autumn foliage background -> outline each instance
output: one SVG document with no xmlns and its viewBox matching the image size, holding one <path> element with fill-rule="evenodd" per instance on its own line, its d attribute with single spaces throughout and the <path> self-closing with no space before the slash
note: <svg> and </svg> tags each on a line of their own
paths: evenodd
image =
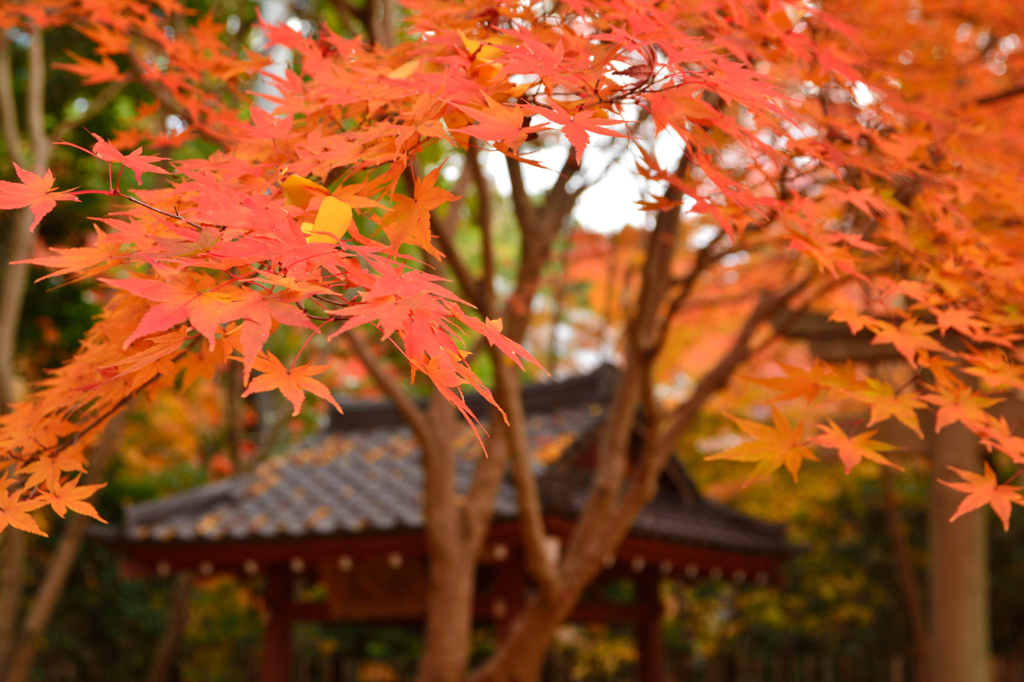
<svg viewBox="0 0 1024 682">
<path fill-rule="evenodd" d="M 1020 15 L 1012 3 L 746 3 L 564 2 L 535 7 L 488 2 L 294 3 L 289 24 L 261 25 L 252 3 L 64 2 L 5 3 L 0 74 L 5 162 L 0 195 L 7 261 L 32 262 L 5 268 L 0 313 L 0 461 L 5 467 L 0 524 L 41 536 L 2 531 L 0 661 L 26 649 L 41 679 L 135 679 L 153 667 L 167 604 L 180 592 L 166 580 L 123 582 L 107 549 L 86 539 L 81 514 L 117 521 L 120 505 L 251 469 L 316 427 L 336 394 L 394 396 L 413 368 L 412 396 L 438 395 L 480 426 L 481 444 L 515 464 L 515 389 L 523 379 L 565 375 L 611 359 L 625 368 L 620 415 L 658 415 L 639 470 L 621 478 L 622 498 L 594 504 L 593 525 L 615 536 L 613 517 L 644 502 L 644 480 L 681 443 L 694 476 L 710 496 L 791 525 L 794 541 L 808 544 L 780 591 L 702 583 L 666 594 L 672 656 L 708 661 L 737 650 L 839 652 L 862 658 L 937 648 L 926 623 L 928 562 L 939 561 L 926 519 L 990 506 L 961 523 L 992 524 L 990 584 L 959 585 L 991 606 L 985 645 L 1003 656 L 1021 650 L 1020 525 L 1009 523 L 1024 446 L 1018 432 L 1022 311 Z M 218 578 L 192 592 L 180 659 L 187 679 L 226 679 L 250 668 L 258 636 L 258 594 Z M 300 636 L 305 648 L 349 647 L 354 660 L 381 660 L 410 676 L 431 646 L 409 633 L 311 631 Z M 551 638 L 577 678 L 622 675 L 632 657 L 614 633 L 561 631 Z M 619 168 L 642 186 L 629 225 L 598 224 L 585 210 Z M 490 392 L 513 424 L 464 411 L 459 388 Z M 538 584 L 585 585 L 586 571 L 569 564 L 535 568 Z M 936 439 L 957 432 L 965 439 L 951 472 L 933 456 Z M 296 70 L 258 81 L 274 45 L 289 50 Z M 60 560 L 67 569 L 43 620 L 30 618 Z M 466 639 L 466 660 L 486 661 L 496 644 Z M 936 478 L 959 494 L 935 502 Z M 523 376 L 500 357 L 526 362 Z"/>
</svg>

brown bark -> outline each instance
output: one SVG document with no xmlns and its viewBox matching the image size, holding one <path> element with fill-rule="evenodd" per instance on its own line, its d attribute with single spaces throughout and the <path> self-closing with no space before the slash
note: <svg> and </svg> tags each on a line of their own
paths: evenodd
<svg viewBox="0 0 1024 682">
<path fill-rule="evenodd" d="M 189 601 L 192 592 L 193 582 L 191 573 L 183 572 L 176 575 L 170 610 L 166 624 L 146 678 L 148 682 L 168 682 L 171 678 L 173 668 L 188 619 L 189 615 Z"/>
<path fill-rule="evenodd" d="M 33 143 L 31 165 L 26 157 L 18 122 L 17 107 L 13 87 L 13 68 L 9 40 L 0 35 L 0 127 L 11 159 L 42 176 L 49 159 L 50 146 L 43 127 L 45 108 L 45 46 L 41 34 L 36 33 L 29 49 L 28 87 L 26 107 L 30 136 Z M 27 265 L 13 265 L 9 262 L 29 258 L 33 239 L 30 229 L 33 218 L 28 208 L 13 212 L 10 232 L 6 237 L 6 258 L 0 281 L 0 413 L 6 413 L 11 402 L 16 399 L 14 358 L 29 269 Z M 15 644 L 17 622 L 23 597 L 28 541 L 27 535 L 20 532 L 8 532 L 2 542 L 2 558 L 0 562 L 0 670 L 4 670 Z"/>
<path fill-rule="evenodd" d="M 931 563 L 929 584 L 932 638 L 930 676 L 931 682 L 987 682 L 991 679 L 990 660 L 990 622 L 988 554 L 988 515 L 980 513 L 968 514 L 951 523 L 949 520 L 962 500 L 963 495 L 933 482 L 929 510 L 929 522 Z M 946 427 L 935 437 L 932 449 L 933 471 L 936 477 L 947 478 L 948 466 L 981 473 L 982 453 L 977 438 L 965 427 L 958 423 Z"/>
<path fill-rule="evenodd" d="M 24 156 L 22 139 L 18 124 L 17 105 L 14 94 L 10 45 L 6 39 L 0 40 L 0 116 L 4 138 L 12 159 L 41 176 L 46 171 L 51 153 L 51 145 L 45 131 L 45 93 L 46 77 L 45 46 L 42 33 L 35 33 L 28 50 L 28 81 L 25 107 L 32 157 L 28 159 Z M 16 399 L 14 392 L 14 358 L 19 327 L 28 280 L 29 265 L 11 263 L 29 258 L 34 238 L 30 230 L 33 219 L 30 208 L 15 211 L 11 221 L 12 228 L 7 237 L 7 259 L 0 284 L 0 411 L 6 411 L 8 405 Z"/>
<path fill-rule="evenodd" d="M 444 682 L 461 679 L 468 662 L 472 628 L 472 615 L 475 591 L 475 554 L 469 552 L 467 528 L 460 508 L 455 473 L 455 452 L 445 435 L 451 433 L 455 425 L 454 411 L 438 392 L 432 395 L 428 413 L 431 429 L 427 438 L 422 441 L 424 461 L 426 497 L 426 533 L 430 560 L 428 578 L 427 613 L 424 635 L 424 653 L 420 663 L 418 678 L 421 682 Z"/>
<path fill-rule="evenodd" d="M 20 532 L 9 532 L 0 537 L 0 552 L 2 552 L 2 563 L 0 563 L 0 670 L 5 670 L 15 643 L 17 633 L 16 629 L 24 592 L 28 543 L 27 534 Z"/>
<path fill-rule="evenodd" d="M 675 209 L 660 214 L 650 238 L 637 314 L 631 324 L 627 339 L 627 365 L 609 412 L 597 453 L 597 470 L 591 493 L 568 547 L 561 569 L 562 580 L 558 593 L 541 592 L 529 601 L 520 617 L 511 626 L 507 637 L 495 654 L 473 677 L 476 682 L 504 680 L 525 682 L 539 679 L 546 650 L 556 627 L 568 616 L 583 590 L 601 570 L 601 562 L 610 546 L 617 546 L 617 540 L 608 537 L 607 522 L 614 517 L 616 503 L 628 468 L 628 449 L 637 409 L 641 403 L 647 367 L 653 358 L 646 345 L 657 322 L 657 313 L 669 280 L 669 269 L 678 232 L 679 210 Z M 529 215 L 533 207 L 520 206 L 524 198 L 516 200 L 515 183 L 513 196 L 518 212 Z M 681 198 L 681 191 L 671 186 L 669 200 Z M 688 161 L 684 158 L 678 173 L 685 174 Z"/>
<path fill-rule="evenodd" d="M 498 398 L 511 420 L 508 428 L 499 417 L 492 419 L 487 457 L 478 464 L 471 487 L 463 498 L 455 487 L 455 456 L 448 437 L 453 425 L 454 411 L 435 392 L 427 413 L 418 407 L 395 379 L 386 372 L 358 336 L 350 335 L 351 347 L 415 433 L 423 450 L 426 481 L 425 510 L 430 567 L 424 651 L 417 678 L 426 682 L 462 680 L 469 660 L 477 561 L 493 510 L 493 504 L 511 452 L 516 454 L 517 483 L 523 503 L 523 532 L 535 577 L 542 584 L 553 585 L 554 565 L 541 560 L 540 548 L 545 534 L 535 480 L 529 468 L 524 415 L 517 377 L 503 361 L 498 363 Z M 567 182 L 580 168 L 570 155 L 559 179 L 548 193 L 543 210 L 535 209 L 524 191 L 517 161 L 512 163 L 513 184 L 521 230 L 523 254 L 516 290 L 502 316 L 507 337 L 520 341 L 527 327 L 531 302 L 553 242 L 581 190 L 567 191 Z M 490 252 L 490 216 L 486 210 L 479 215 L 484 236 L 484 281 L 475 281 L 447 236 L 445 221 L 433 217 L 435 233 L 461 288 L 486 316 L 495 317 L 492 294 L 493 261 Z M 475 180 L 483 199 L 488 195 L 485 178 L 472 158 L 464 178 Z"/>
</svg>

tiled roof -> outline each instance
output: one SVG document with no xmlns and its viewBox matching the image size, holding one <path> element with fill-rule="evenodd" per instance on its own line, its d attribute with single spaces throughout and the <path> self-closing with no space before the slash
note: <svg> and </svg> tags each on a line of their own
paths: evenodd
<svg viewBox="0 0 1024 682">
<path fill-rule="evenodd" d="M 329 428 L 286 455 L 264 463 L 254 474 L 239 476 L 161 499 L 126 507 L 124 527 L 117 532 L 122 542 L 215 542 L 221 540 L 265 540 L 422 530 L 424 475 L 420 451 L 413 435 L 390 405 L 381 403 L 350 403 Z M 556 383 L 531 385 L 524 389 L 530 442 L 537 460 L 542 498 L 546 513 L 571 519 L 579 513 L 586 498 L 590 472 L 564 464 L 545 468 L 544 462 L 572 461 L 574 452 L 587 447 L 598 427 L 614 381 L 614 372 L 604 368 L 590 375 Z M 632 534 L 675 543 L 754 553 L 789 553 L 782 528 L 760 522 L 698 497 L 679 466 L 673 473 L 678 485 L 666 485 L 638 518 Z M 456 434 L 458 489 L 467 490 L 481 451 L 471 431 L 466 427 Z M 495 520 L 514 519 L 518 512 L 515 488 L 507 479 L 498 491 Z"/>
</svg>

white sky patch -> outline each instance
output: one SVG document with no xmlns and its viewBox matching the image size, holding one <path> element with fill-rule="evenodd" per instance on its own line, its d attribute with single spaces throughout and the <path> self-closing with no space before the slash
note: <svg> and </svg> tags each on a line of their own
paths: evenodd
<svg viewBox="0 0 1024 682">
<path fill-rule="evenodd" d="M 623 141 L 595 134 L 584 153 L 580 178 L 592 185 L 580 195 L 572 216 L 587 230 L 603 234 L 614 234 L 628 225 L 639 227 L 647 226 L 654 218 L 638 206 L 637 202 L 665 190 L 665 183 L 657 183 L 653 186 L 634 172 L 638 156 L 633 149 L 623 153 Z M 572 149 L 563 136 L 557 144 L 543 148 L 528 157 L 541 163 L 545 169 L 522 165 L 524 182 L 527 192 L 535 197 L 544 193 L 554 184 L 559 170 Z M 664 130 L 654 142 L 654 156 L 665 170 L 674 169 L 682 154 L 684 141 L 674 130 Z M 512 192 L 505 157 L 495 152 L 484 154 L 484 167 L 500 193 L 507 196 Z"/>
</svg>

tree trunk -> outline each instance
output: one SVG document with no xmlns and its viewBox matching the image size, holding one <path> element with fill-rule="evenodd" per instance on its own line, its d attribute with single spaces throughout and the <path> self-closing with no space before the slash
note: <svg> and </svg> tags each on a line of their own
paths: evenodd
<svg viewBox="0 0 1024 682">
<path fill-rule="evenodd" d="M 430 558 L 427 604 L 427 616 L 424 635 L 424 647 L 417 678 L 419 682 L 457 682 L 464 679 L 469 660 L 476 584 L 475 578 L 476 558 L 466 547 L 464 552 L 446 553 L 440 557 L 435 551 Z"/>
<path fill-rule="evenodd" d="M 469 678 L 473 682 L 536 682 L 540 680 L 547 651 L 556 628 L 565 620 L 575 598 L 568 598 L 555 602 L 539 598 L 529 601 L 521 616 L 512 623 L 507 637 L 492 657 Z"/>
<path fill-rule="evenodd" d="M 427 415 L 432 428 L 423 446 L 426 498 L 426 526 L 429 566 L 426 619 L 424 633 L 424 652 L 420 661 L 417 679 L 421 682 L 457 682 L 464 678 L 469 660 L 476 586 L 476 552 L 472 550 L 464 515 L 465 505 L 456 488 L 455 453 L 447 436 L 454 430 L 454 411 L 436 391 L 432 397 Z"/>
<path fill-rule="evenodd" d="M 26 533 L 18 531 L 9 531 L 2 536 L 0 547 L 3 556 L 0 560 L 0 670 L 6 670 L 7 666 L 17 635 L 16 629 L 23 596 L 28 545 L 28 537 Z"/>
<path fill-rule="evenodd" d="M 932 641 L 930 675 L 931 682 L 990 682 L 990 619 L 988 559 L 988 512 L 970 513 L 950 524 L 949 520 L 964 497 L 960 494 L 933 482 L 929 510 L 930 550 L 931 554 L 930 589 Z M 935 438 L 932 450 L 935 477 L 947 478 L 949 466 L 981 473 L 981 451 L 977 438 L 959 423 L 946 427 Z"/>
<path fill-rule="evenodd" d="M 170 612 L 153 660 L 146 678 L 148 682 L 168 682 L 172 679 L 171 675 L 173 667 L 189 615 L 189 601 L 192 591 L 193 582 L 191 573 L 183 572 L 178 574 L 175 580 L 173 595 Z"/>
</svg>

